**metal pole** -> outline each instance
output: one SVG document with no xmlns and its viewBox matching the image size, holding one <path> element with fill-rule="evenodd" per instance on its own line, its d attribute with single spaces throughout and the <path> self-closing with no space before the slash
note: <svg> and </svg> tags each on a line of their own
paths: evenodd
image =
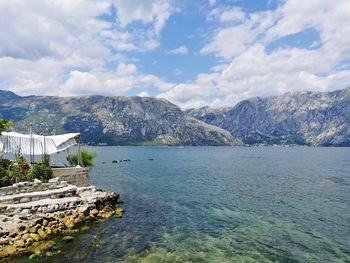
<svg viewBox="0 0 350 263">
<path fill-rule="evenodd" d="M 44 153 L 42 157 L 42 163 L 46 157 L 46 138 L 44 134 Z"/>
<path fill-rule="evenodd" d="M 79 136 L 78 145 L 78 166 L 80 166 L 80 160 L 81 156 L 80 149 L 80 138 Z"/>
<path fill-rule="evenodd" d="M 34 151 L 34 149 L 32 149 L 33 144 L 32 142 L 33 138 L 32 131 L 32 123 L 30 123 L 30 163 L 31 165 L 33 161 L 32 158 L 32 154 Z"/>
</svg>

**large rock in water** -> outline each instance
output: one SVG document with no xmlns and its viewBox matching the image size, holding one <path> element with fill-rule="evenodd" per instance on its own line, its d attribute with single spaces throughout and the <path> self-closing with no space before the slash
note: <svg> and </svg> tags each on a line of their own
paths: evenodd
<svg viewBox="0 0 350 263">
<path fill-rule="evenodd" d="M 350 88 L 331 92 L 303 92 L 287 93 L 280 96 L 273 96 L 265 98 L 254 98 L 242 101 L 231 108 L 213 109 L 207 107 L 198 109 L 193 109 L 186 111 L 187 115 L 224 129 L 230 132 L 233 136 L 238 138 L 249 144 L 261 143 L 276 144 L 301 144 L 331 146 L 350 146 Z"/>
<path fill-rule="evenodd" d="M 29 122 L 33 122 L 33 131 L 37 133 L 56 134 L 68 132 L 81 132 L 83 142 L 93 144 L 124 145 L 157 145 L 161 144 L 172 145 L 231 145 L 240 144 L 240 140 L 236 139 L 227 131 L 186 116 L 177 106 L 163 99 L 136 97 L 117 97 L 95 96 L 73 97 L 53 97 L 33 96 L 21 97 L 9 91 L 0 91 L 0 117 L 13 120 L 15 131 L 29 132 Z"/>
</svg>

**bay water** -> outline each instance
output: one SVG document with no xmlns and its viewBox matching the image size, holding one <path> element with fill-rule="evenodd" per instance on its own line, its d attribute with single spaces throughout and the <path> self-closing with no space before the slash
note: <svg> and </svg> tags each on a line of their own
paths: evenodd
<svg viewBox="0 0 350 263">
<path fill-rule="evenodd" d="M 124 218 L 111 218 L 93 224 L 89 230 L 77 234 L 74 241 L 62 247 L 63 253 L 54 257 L 36 259 L 43 262 L 225 262 L 350 262 L 350 148 L 271 147 L 92 147 L 97 153 L 96 166 L 90 170 L 90 181 L 99 188 L 118 192 L 125 211 Z M 130 159 L 130 161 L 113 163 L 112 160 Z"/>
</svg>

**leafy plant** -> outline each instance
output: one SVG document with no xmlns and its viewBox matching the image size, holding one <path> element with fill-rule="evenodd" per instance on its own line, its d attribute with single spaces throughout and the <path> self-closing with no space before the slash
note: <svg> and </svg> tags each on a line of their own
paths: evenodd
<svg viewBox="0 0 350 263">
<path fill-rule="evenodd" d="M 12 121 L 8 121 L 4 119 L 0 118 L 0 134 L 7 129 L 13 125 Z"/>
<path fill-rule="evenodd" d="M 52 178 L 53 174 L 52 167 L 51 169 L 50 162 L 50 156 L 46 154 L 45 154 L 42 159 L 42 162 L 40 163 L 35 163 L 33 164 L 28 172 L 27 179 L 29 181 L 33 181 L 34 179 L 38 179 L 43 182 L 47 182 Z"/>
<path fill-rule="evenodd" d="M 0 167 L 1 167 L 7 170 L 9 169 L 12 163 L 10 160 L 6 159 L 0 159 Z"/>
<path fill-rule="evenodd" d="M 12 121 L 8 121 L 4 119 L 0 118 L 0 136 L 1 134 L 1 133 L 13 125 Z M 3 152 L 0 152 L 0 159 L 2 159 L 4 154 Z M 1 187 L 1 182 L 0 185 Z"/>
<path fill-rule="evenodd" d="M 16 183 L 22 181 L 26 181 L 27 179 L 27 175 L 29 167 L 29 165 L 27 161 L 23 155 L 22 156 L 19 150 L 15 155 L 16 159 L 13 161 L 8 161 L 3 160 L 2 162 L 4 166 L 4 169 L 6 166 L 7 171 L 6 176 L 7 178 L 6 183 L 12 185 L 10 184 Z"/>
<path fill-rule="evenodd" d="M 50 166 L 50 155 L 46 154 L 44 154 L 42 158 L 42 164 L 47 165 L 45 166 Z"/>
<path fill-rule="evenodd" d="M 2 166 L 0 166 L 0 187 L 11 185 L 11 182 L 10 181 L 8 169 L 7 169 Z"/>
<path fill-rule="evenodd" d="M 96 158 L 97 154 L 95 151 L 90 151 L 87 149 L 81 149 L 80 154 L 80 162 L 79 164 L 83 166 L 84 167 L 93 167 L 94 165 L 94 159 Z M 67 160 L 71 166 L 76 166 L 78 165 L 78 153 L 74 154 L 70 154 L 67 156 Z"/>
<path fill-rule="evenodd" d="M 36 163 L 32 165 L 28 172 L 27 176 L 27 180 L 29 181 L 33 181 L 34 179 L 38 179 L 43 182 L 46 182 L 53 177 L 53 172 L 51 167 L 45 163 Z"/>
<path fill-rule="evenodd" d="M 17 162 L 13 163 L 9 171 L 8 172 L 8 176 L 10 183 L 11 184 L 27 180 L 27 172 L 22 170 L 18 164 L 19 163 L 15 163 Z"/>
<path fill-rule="evenodd" d="M 53 173 L 52 169 L 49 164 L 49 160 L 48 156 L 45 156 L 42 163 L 35 163 L 30 168 L 26 159 L 18 152 L 16 155 L 16 160 L 12 161 L 4 159 L 0 159 L 0 187 L 12 185 L 14 183 L 22 181 L 32 181 L 36 178 L 44 182 L 46 182 L 52 178 Z"/>
</svg>

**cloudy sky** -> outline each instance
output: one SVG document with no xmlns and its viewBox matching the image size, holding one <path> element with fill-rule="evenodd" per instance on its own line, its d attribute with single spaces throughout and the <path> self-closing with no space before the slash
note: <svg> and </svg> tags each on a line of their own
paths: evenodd
<svg viewBox="0 0 350 263">
<path fill-rule="evenodd" d="M 166 98 L 184 108 L 207 106 L 232 106 L 240 100 L 255 96 L 265 96 L 303 90 L 322 91 L 340 89 L 350 86 L 350 0 L 201 0 L 195 1 L 181 0 L 8 0 L 0 0 L 0 89 L 7 89 L 22 95 L 53 95 L 64 96 L 100 94 L 104 95 L 151 96 Z"/>
</svg>

